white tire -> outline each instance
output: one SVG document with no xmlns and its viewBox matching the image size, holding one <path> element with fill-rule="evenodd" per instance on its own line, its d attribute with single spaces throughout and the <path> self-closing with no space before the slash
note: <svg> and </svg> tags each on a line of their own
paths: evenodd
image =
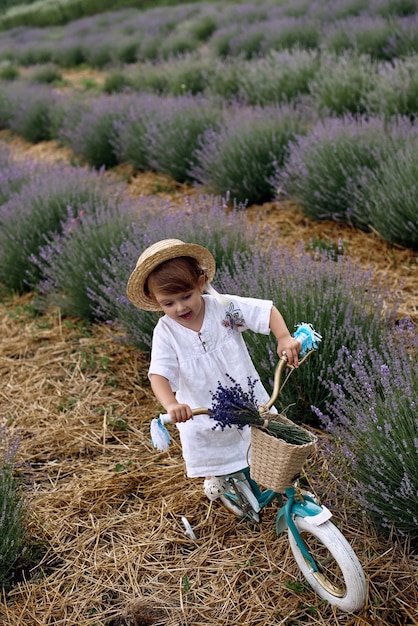
<svg viewBox="0 0 418 626">
<path fill-rule="evenodd" d="M 246 518 L 257 523 L 260 523 L 260 516 L 258 512 L 260 508 L 258 501 L 248 484 L 242 480 L 233 480 L 233 486 L 229 486 L 228 490 L 219 498 L 222 504 L 231 512 L 236 516 L 242 518 Z M 239 492 L 243 504 L 242 508 L 236 492 Z"/>
<path fill-rule="evenodd" d="M 304 518 L 297 516 L 294 520 L 296 526 L 309 553 L 314 558 L 320 572 L 314 572 L 310 564 L 302 554 L 291 531 L 288 529 L 289 542 L 296 561 L 306 580 L 319 596 L 335 606 L 346 612 L 355 612 L 361 610 L 366 603 L 367 591 L 367 586 L 363 570 L 357 557 L 347 540 L 331 521 L 327 521 L 316 527 Z"/>
</svg>

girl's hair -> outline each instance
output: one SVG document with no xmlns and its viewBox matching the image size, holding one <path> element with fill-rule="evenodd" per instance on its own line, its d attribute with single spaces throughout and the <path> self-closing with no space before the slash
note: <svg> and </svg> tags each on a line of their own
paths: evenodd
<svg viewBox="0 0 418 626">
<path fill-rule="evenodd" d="M 153 297 L 153 291 L 157 290 L 162 293 L 168 295 L 184 292 L 194 289 L 197 285 L 200 276 L 205 276 L 205 272 L 200 266 L 196 259 L 184 256 L 171 259 L 162 263 L 150 273 L 145 283 L 144 290 L 148 297 Z"/>
</svg>

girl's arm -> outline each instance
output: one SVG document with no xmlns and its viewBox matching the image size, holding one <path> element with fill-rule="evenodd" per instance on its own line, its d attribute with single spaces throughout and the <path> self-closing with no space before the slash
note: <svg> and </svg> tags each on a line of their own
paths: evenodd
<svg viewBox="0 0 418 626">
<path fill-rule="evenodd" d="M 281 314 L 275 306 L 273 306 L 270 315 L 270 323 L 269 325 L 278 342 L 277 353 L 280 358 L 285 351 L 287 357 L 288 363 L 298 368 L 298 356 L 302 347 L 300 341 L 292 337 Z"/>
<path fill-rule="evenodd" d="M 184 422 L 192 417 L 192 409 L 186 404 L 182 404 L 178 403 L 167 378 L 157 374 L 151 374 L 150 380 L 152 389 L 157 399 L 170 416 L 173 422 Z"/>
</svg>

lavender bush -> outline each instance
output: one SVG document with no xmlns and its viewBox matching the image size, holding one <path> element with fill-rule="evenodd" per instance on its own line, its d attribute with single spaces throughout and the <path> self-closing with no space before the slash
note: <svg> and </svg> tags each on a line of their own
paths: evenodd
<svg viewBox="0 0 418 626">
<path fill-rule="evenodd" d="M 348 222 L 367 229 L 370 223 L 370 217 L 365 210 L 353 210 L 359 207 L 356 199 L 367 185 L 372 172 L 378 170 L 389 154 L 407 143 L 407 138 L 414 130 L 408 120 L 402 120 L 387 126 L 383 118 L 363 118 L 356 120 L 348 116 L 341 119 L 330 119 L 319 122 L 306 136 L 300 137 L 291 144 L 289 155 L 282 169 L 278 169 L 274 178 L 275 187 L 284 192 L 301 205 L 305 213 L 313 219 L 331 219 Z"/>
<path fill-rule="evenodd" d="M 116 69 L 111 71 L 107 74 L 103 84 L 103 92 L 110 94 L 121 93 L 131 91 L 133 86 L 133 82 L 131 78 L 127 73 L 120 69 Z"/>
<path fill-rule="evenodd" d="M 270 107 L 261 109 L 242 108 L 236 111 L 233 116 L 224 123 L 219 131 L 210 130 L 204 136 L 195 154 L 198 163 L 191 171 L 192 178 L 206 185 L 216 193 L 223 195 L 229 193 L 236 202 L 249 204 L 262 203 L 271 199 L 274 195 L 274 188 L 271 182 L 271 178 L 276 168 L 281 167 L 285 161 L 289 142 L 299 133 L 303 132 L 304 126 L 299 112 L 289 108 Z"/>
<path fill-rule="evenodd" d="M 164 67 L 167 75 L 167 85 L 169 93 L 175 96 L 190 94 L 195 95 L 207 92 L 209 95 L 211 91 L 211 85 L 215 79 L 214 65 L 209 58 L 196 58 L 188 54 L 186 57 L 177 59 L 173 62 L 169 63 Z"/>
<path fill-rule="evenodd" d="M 242 60 L 231 57 L 226 60 L 215 59 L 211 64 L 211 74 L 208 75 L 209 81 L 207 85 L 206 95 L 219 96 L 225 101 L 235 102 L 239 99 L 240 79 L 252 62 L 246 62 Z"/>
<path fill-rule="evenodd" d="M 59 97 L 53 94 L 49 88 L 43 85 L 31 84 L 17 81 L 8 85 L 3 96 L 5 102 L 3 106 L 8 113 L 8 117 L 6 127 L 22 136 L 28 141 L 34 143 L 52 139 L 53 118 L 55 106 L 58 106 Z"/>
<path fill-rule="evenodd" d="M 113 250 L 118 248 L 125 239 L 127 230 L 133 219 L 133 202 L 122 203 L 108 199 L 100 203 L 85 202 L 77 213 L 69 207 L 67 219 L 62 223 L 60 234 L 55 235 L 49 243 L 38 250 L 31 260 L 36 271 L 42 278 L 37 286 L 37 304 L 44 306 L 51 303 L 59 306 L 64 314 L 90 321 L 95 317 L 92 302 L 88 296 L 88 288 L 94 280 L 100 279 L 103 270 Z"/>
<path fill-rule="evenodd" d="M 152 120 L 156 110 L 164 103 L 158 96 L 145 94 L 136 94 L 131 97 L 129 104 L 120 120 L 115 121 L 115 126 L 116 134 L 113 141 L 113 148 L 119 162 L 125 162 L 131 164 L 135 170 L 142 171 L 151 169 L 148 156 L 148 140 L 146 135 L 147 129 Z"/>
<path fill-rule="evenodd" d="M 7 84 L 4 80 L 0 80 L 0 129 L 5 129 L 9 128 L 9 126 L 13 111 L 11 101 L 7 93 Z"/>
<path fill-rule="evenodd" d="M 239 271 L 235 264 L 237 251 L 244 257 L 251 253 L 256 234 L 256 226 L 249 225 L 242 211 L 228 209 L 226 200 L 210 196 L 201 196 L 200 198 L 187 200 L 180 208 L 159 200 L 144 200 L 136 205 L 136 210 L 140 218 L 133 223 L 123 243 L 107 262 L 101 278 L 91 282 L 89 296 L 96 308 L 98 317 L 115 323 L 127 333 L 130 343 L 146 351 L 150 349 L 152 334 L 157 318 L 154 313 L 139 310 L 129 303 L 126 296 L 126 283 L 141 252 L 154 242 L 164 238 L 177 238 L 198 243 L 210 249 L 214 256 L 218 267 L 228 267 L 231 272 Z"/>
<path fill-rule="evenodd" d="M 129 105 L 129 101 L 119 96 L 102 96 L 98 98 L 90 99 L 85 110 L 75 109 L 81 113 L 75 124 L 73 116 L 64 118 L 59 133 L 60 138 L 64 143 L 68 144 L 76 155 L 80 156 L 90 165 L 96 168 L 105 167 L 114 167 L 118 161 L 114 146 L 117 135 L 117 122 L 123 118 Z"/>
<path fill-rule="evenodd" d="M 0 206 L 6 203 L 13 194 L 18 193 L 21 188 L 24 184 L 28 183 L 30 178 L 33 174 L 32 170 L 36 168 L 34 164 L 28 161 L 24 164 L 15 162 L 10 153 L 8 146 L 0 142 Z"/>
<path fill-rule="evenodd" d="M 321 41 L 321 29 L 319 23 L 304 16 L 290 17 L 274 20 L 267 19 L 267 23 L 264 24 L 265 32 L 265 49 L 282 50 L 291 50 L 295 49 L 314 50 L 318 49 Z"/>
<path fill-rule="evenodd" d="M 159 52 L 159 58 L 166 59 L 172 58 L 177 56 L 181 56 L 185 54 L 189 54 L 197 50 L 201 43 L 187 32 L 174 32 L 167 37 L 160 41 Z"/>
<path fill-rule="evenodd" d="M 191 181 L 190 171 L 196 161 L 194 154 L 201 137 L 208 128 L 217 128 L 222 118 L 222 108 L 213 101 L 185 96 L 167 99 L 145 94 L 132 94 L 126 101 L 125 113 L 115 125 L 116 135 L 113 142 L 115 153 L 119 160 L 131 163 L 135 169 L 142 170 L 150 169 L 169 174 L 178 182 Z"/>
<path fill-rule="evenodd" d="M 16 64 L 6 61 L 0 63 L 0 81 L 13 81 L 19 78 L 20 73 L 18 68 Z"/>
<path fill-rule="evenodd" d="M 391 243 L 412 248 L 418 250 L 418 217 L 417 204 L 418 182 L 418 161 L 417 157 L 418 143 L 418 136 L 415 132 L 406 146 L 388 154 L 379 169 L 370 174 L 368 185 L 358 195 L 354 212 L 363 215 L 368 215 L 373 229 L 379 233 L 383 239 Z"/>
<path fill-rule="evenodd" d="M 342 454 L 347 461 L 346 468 L 349 477 L 342 485 L 371 515 L 379 528 L 388 532 L 395 528 L 398 532 L 417 537 L 418 521 L 418 467 L 416 461 L 418 452 L 417 421 L 418 374 L 416 355 L 418 346 L 417 334 L 412 324 L 400 324 L 396 332 L 383 336 L 378 349 L 369 341 L 358 347 L 343 345 L 333 368 L 332 377 L 324 377 L 324 383 L 331 391 L 331 398 L 325 409 L 316 411 L 324 428 L 332 435 L 331 455 L 340 466 Z"/>
<path fill-rule="evenodd" d="M 31 82 L 49 85 L 54 83 L 58 84 L 63 82 L 63 78 L 62 73 L 58 67 L 54 64 L 50 63 L 46 63 L 33 67 L 30 78 Z"/>
<path fill-rule="evenodd" d="M 134 90 L 141 93 L 153 93 L 159 95 L 167 95 L 171 93 L 170 83 L 172 74 L 177 72 L 181 73 L 184 65 L 187 62 L 179 58 L 175 62 L 171 61 L 158 63 L 146 62 L 139 64 L 133 68 L 129 69 L 128 76 Z M 186 55 L 185 59 L 190 58 Z"/>
<path fill-rule="evenodd" d="M 377 76 L 374 82 L 373 88 L 364 94 L 365 102 L 365 106 L 368 112 L 373 113 L 382 113 L 389 119 L 394 116 L 400 115 L 410 116 L 413 120 L 418 112 L 418 76 L 417 72 L 418 54 L 404 59 L 397 59 L 390 62 L 380 64 Z"/>
<path fill-rule="evenodd" d="M 110 185 L 101 174 L 94 174 L 85 169 L 59 165 L 50 165 L 47 169 L 43 167 L 33 172 L 30 182 L 22 187 L 19 193 L 15 194 L 4 204 L 0 207 L 0 280 L 8 290 L 22 292 L 32 288 L 41 279 L 30 258 L 56 234 L 61 233 L 62 221 L 66 219 L 70 208 L 76 215 L 86 206 L 102 206 L 110 195 Z M 28 278 L 29 269 L 31 273 L 31 282 Z"/>
<path fill-rule="evenodd" d="M 325 26 L 323 42 L 325 50 L 339 54 L 349 51 L 354 51 L 358 54 L 367 55 L 376 60 L 389 60 L 405 54 L 410 47 L 406 33 L 401 34 L 399 19 L 385 19 L 380 16 L 365 13 L 332 22 Z"/>
<path fill-rule="evenodd" d="M 12 434 L 5 424 L 0 424 L 0 431 L 0 584 L 4 589 L 9 586 L 14 565 L 24 549 L 26 529 L 26 522 L 27 506 L 15 474 L 16 470 L 16 457 L 19 445 L 19 438 Z"/>
<path fill-rule="evenodd" d="M 354 35 L 355 49 L 361 54 L 366 54 L 376 59 L 383 60 L 390 60 L 405 53 L 404 46 L 399 28 L 396 21 L 382 19 L 379 24 L 379 18 L 377 17 L 372 20 L 370 26 L 366 20 L 357 21 L 356 31 Z"/>
<path fill-rule="evenodd" d="M 314 105 L 320 113 L 340 116 L 348 113 L 359 114 L 366 112 L 367 94 L 375 88 L 377 71 L 376 65 L 367 55 L 359 56 L 351 54 L 345 54 L 337 57 L 323 56 L 318 70 L 310 82 L 309 89 Z"/>
<path fill-rule="evenodd" d="M 372 270 L 365 270 L 352 263 L 349 258 L 342 255 L 336 258 L 318 250 L 306 251 L 301 244 L 292 250 L 272 248 L 266 251 L 255 250 L 251 256 L 237 258 L 235 264 L 239 271 L 231 271 L 221 267 L 215 278 L 215 285 L 220 292 L 271 299 L 282 313 L 291 331 L 298 322 L 310 322 L 323 337 L 319 350 L 300 369 L 285 387 L 279 408 L 287 412 L 290 417 L 298 421 L 315 421 L 309 405 L 323 407 L 330 394 L 321 381 L 327 379 L 334 380 L 332 368 L 341 346 L 360 347 L 367 341 L 371 341 L 372 345 L 379 346 L 381 339 L 389 331 L 396 312 L 396 305 L 391 309 L 387 306 L 388 298 L 387 289 L 375 283 Z M 277 361 L 275 337 L 246 333 L 247 344 L 263 383 L 267 389 L 271 389 L 273 370 Z"/>
<path fill-rule="evenodd" d="M 191 173 L 197 161 L 196 150 L 202 137 L 206 131 L 215 131 L 220 125 L 222 118 L 222 109 L 214 102 L 189 96 L 184 96 L 162 102 L 147 125 L 145 136 L 147 147 L 148 161 L 152 169 L 171 175 L 178 182 L 189 182 L 193 179 Z"/>
<path fill-rule="evenodd" d="M 307 94 L 309 90 L 309 85 L 319 68 L 319 60 L 318 55 L 308 51 L 300 50 L 295 50 L 291 52 L 285 51 L 280 53 L 272 51 L 265 56 L 250 63 L 243 64 L 242 69 L 238 76 L 238 98 L 247 104 L 264 106 L 270 104 L 290 102 L 302 94 Z"/>
</svg>

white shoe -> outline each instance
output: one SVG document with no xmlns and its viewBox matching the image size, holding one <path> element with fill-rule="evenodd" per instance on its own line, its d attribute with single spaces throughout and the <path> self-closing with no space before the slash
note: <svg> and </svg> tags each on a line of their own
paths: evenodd
<svg viewBox="0 0 418 626">
<path fill-rule="evenodd" d="M 204 491 L 209 500 L 213 501 L 219 497 L 227 490 L 228 486 L 226 480 L 222 477 L 212 477 L 204 480 Z"/>
</svg>

